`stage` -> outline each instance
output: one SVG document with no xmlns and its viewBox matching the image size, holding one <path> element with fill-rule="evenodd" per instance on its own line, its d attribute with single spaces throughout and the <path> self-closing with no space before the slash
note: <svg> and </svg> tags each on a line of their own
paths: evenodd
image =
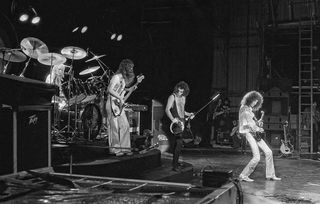
<svg viewBox="0 0 320 204">
<path fill-rule="evenodd" d="M 269 181 L 265 180 L 265 165 L 264 156 L 261 156 L 260 162 L 250 178 L 254 179 L 254 182 L 241 182 L 244 198 L 244 203 L 249 204 L 265 203 L 268 204 L 293 203 L 306 203 L 311 204 L 320 203 L 320 160 L 300 159 L 296 156 L 279 158 L 279 156 L 274 156 L 275 167 L 277 176 L 283 179 L 280 181 Z M 224 168 L 233 169 L 235 177 L 239 175 L 251 158 L 251 154 L 248 150 L 244 155 L 240 151 L 229 149 L 222 149 L 205 148 L 201 149 L 184 149 L 183 154 L 183 160 L 193 165 L 195 173 L 199 173 L 201 169 L 209 165 L 215 168 L 224 167 Z"/>
</svg>

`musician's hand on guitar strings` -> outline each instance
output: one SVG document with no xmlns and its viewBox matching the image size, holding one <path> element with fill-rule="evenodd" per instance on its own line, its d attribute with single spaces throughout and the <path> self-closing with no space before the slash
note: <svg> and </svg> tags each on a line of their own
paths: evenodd
<svg viewBox="0 0 320 204">
<path fill-rule="evenodd" d="M 171 121 L 174 123 L 180 122 L 179 121 L 179 119 L 175 118 Z"/>
<path fill-rule="evenodd" d="M 191 121 L 195 116 L 195 114 L 193 113 L 191 113 L 189 117 Z"/>
</svg>

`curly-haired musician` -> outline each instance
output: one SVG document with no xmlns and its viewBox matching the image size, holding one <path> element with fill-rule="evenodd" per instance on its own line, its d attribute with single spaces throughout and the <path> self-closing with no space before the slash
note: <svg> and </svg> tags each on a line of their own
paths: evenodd
<svg viewBox="0 0 320 204">
<path fill-rule="evenodd" d="M 266 161 L 266 178 L 270 180 L 281 180 L 281 178 L 276 177 L 275 172 L 273 158 L 272 150 L 270 149 L 262 138 L 254 137 L 259 133 L 264 132 L 264 129 L 260 127 L 262 127 L 261 121 L 257 121 L 253 111 L 257 111 L 261 108 L 263 101 L 263 97 L 259 92 L 255 91 L 251 91 L 246 94 L 241 101 L 241 106 L 239 112 L 239 132 L 245 136 L 251 148 L 253 156 L 251 160 L 243 170 L 239 176 L 240 180 L 250 182 L 255 181 L 249 177 L 255 169 L 257 165 L 260 160 L 260 155 L 259 148 L 264 152 Z"/>
<path fill-rule="evenodd" d="M 129 59 L 122 60 L 116 73 L 112 77 L 109 84 L 108 89 L 108 95 L 106 105 L 107 119 L 108 137 L 110 149 L 110 152 L 115 154 L 117 156 L 121 156 L 125 154 L 132 155 L 131 148 L 130 134 L 129 129 L 130 128 L 129 123 L 124 111 L 117 106 L 124 103 L 124 94 L 129 90 L 125 88 L 132 83 L 135 77 L 134 70 L 133 72 L 134 63 Z M 114 102 L 119 101 L 119 104 Z"/>
<path fill-rule="evenodd" d="M 168 98 L 166 107 L 165 111 L 168 118 L 173 122 L 171 123 L 176 123 L 180 122 L 184 123 L 185 119 L 185 116 L 190 117 L 191 120 L 194 116 L 194 114 L 186 111 L 185 110 L 186 97 L 188 96 L 189 92 L 189 87 L 187 83 L 183 81 L 180 81 L 175 85 L 173 93 Z M 172 170 L 174 171 L 178 171 L 179 169 L 179 164 L 178 162 L 181 151 L 181 149 L 183 144 L 182 135 L 183 137 L 183 132 L 174 135 L 173 153 Z"/>
</svg>

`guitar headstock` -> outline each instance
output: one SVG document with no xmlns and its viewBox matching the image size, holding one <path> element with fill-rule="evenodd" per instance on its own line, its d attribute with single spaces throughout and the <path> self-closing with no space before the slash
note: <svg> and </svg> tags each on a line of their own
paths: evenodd
<svg viewBox="0 0 320 204">
<path fill-rule="evenodd" d="M 145 77 L 143 74 L 139 74 L 137 77 L 137 83 L 141 83 L 142 81 Z"/>
</svg>

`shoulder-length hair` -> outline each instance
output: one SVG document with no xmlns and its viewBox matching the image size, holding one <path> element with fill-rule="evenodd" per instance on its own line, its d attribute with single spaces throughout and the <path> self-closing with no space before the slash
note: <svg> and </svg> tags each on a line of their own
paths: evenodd
<svg viewBox="0 0 320 204">
<path fill-rule="evenodd" d="M 242 99 L 241 102 L 242 107 L 243 105 L 250 106 L 251 104 L 254 100 L 258 100 L 257 104 L 253 107 L 251 108 L 255 111 L 259 110 L 262 106 L 263 102 L 263 96 L 257 91 L 251 91 L 247 93 L 246 93 Z"/>
<path fill-rule="evenodd" d="M 134 79 L 135 75 L 133 70 L 134 64 L 132 60 L 128 59 L 124 59 L 120 62 L 119 67 L 116 73 L 121 73 L 125 79 L 127 85 L 132 83 Z"/>
<path fill-rule="evenodd" d="M 186 95 L 187 97 L 190 91 L 189 86 L 185 81 L 181 81 L 179 82 L 175 85 L 173 93 L 176 94 L 180 91 L 178 90 L 179 88 L 184 90 L 182 95 L 186 97 Z"/>
</svg>

